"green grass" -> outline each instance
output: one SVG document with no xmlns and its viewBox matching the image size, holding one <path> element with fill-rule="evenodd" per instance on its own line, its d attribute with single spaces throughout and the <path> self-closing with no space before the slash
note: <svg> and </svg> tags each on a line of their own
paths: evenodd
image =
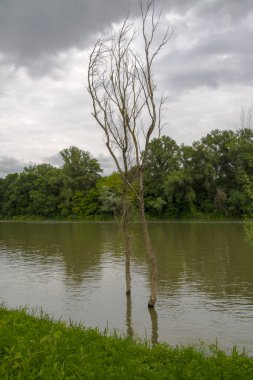
<svg viewBox="0 0 253 380">
<path fill-rule="evenodd" d="M 15 310 L 8 310 L 0 305 L 0 379 L 17 379 L 21 380 L 36 379 L 56 380 L 61 379 L 113 379 L 117 380 L 132 379 L 195 379 L 225 380 L 230 379 L 253 379 L 253 359 L 233 349 L 230 356 L 219 350 L 216 345 L 207 349 L 203 348 L 184 347 L 172 348 L 166 345 L 157 345 L 151 349 L 147 343 L 133 342 L 127 338 L 103 335 L 94 329 L 86 329 L 81 326 L 74 325 L 68 326 L 62 322 L 52 320 L 46 315 L 42 313 L 40 317 L 29 315 L 25 309 Z"/>
</svg>

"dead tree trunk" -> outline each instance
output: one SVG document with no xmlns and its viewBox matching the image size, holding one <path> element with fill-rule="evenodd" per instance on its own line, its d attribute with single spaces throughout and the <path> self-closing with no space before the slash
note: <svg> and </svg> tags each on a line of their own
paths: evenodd
<svg viewBox="0 0 253 380">
<path fill-rule="evenodd" d="M 123 208 L 122 217 L 122 222 L 123 236 L 125 243 L 125 267 L 126 289 L 126 294 L 130 296 L 131 290 L 131 253 L 132 249 L 131 244 L 131 240 L 129 228 L 130 216 L 129 204 L 128 195 L 128 188 L 126 184 L 124 182 L 123 189 L 123 195 L 122 210 Z"/>
<path fill-rule="evenodd" d="M 156 257 L 153 250 L 149 232 L 148 228 L 148 224 L 146 220 L 145 211 L 144 195 L 143 188 L 143 173 L 140 173 L 139 184 L 140 188 L 138 201 L 139 205 L 140 220 L 141 222 L 144 239 L 145 245 L 150 262 L 151 274 L 151 293 L 148 305 L 149 308 L 153 308 L 155 305 L 157 298 L 157 290 L 158 292 L 157 282 L 158 278 L 157 263 Z"/>
<path fill-rule="evenodd" d="M 128 190 L 134 193 L 139 204 L 139 211 L 147 253 L 151 264 L 151 294 L 148 306 L 154 307 L 157 297 L 157 268 L 156 259 L 152 247 L 145 215 L 143 183 L 143 175 L 149 142 L 155 130 L 160 133 L 161 112 L 164 101 L 162 97 L 158 103 L 155 94 L 156 86 L 152 73 L 153 64 L 160 51 L 170 38 L 169 27 L 162 35 L 161 39 L 157 40 L 158 31 L 162 14 L 162 10 L 156 14 L 155 9 L 155 0 L 149 0 L 145 7 L 140 0 L 140 34 L 135 27 L 135 22 L 125 19 L 121 28 L 111 37 L 98 39 L 90 56 L 88 72 L 88 90 L 91 96 L 93 109 L 92 114 L 104 132 L 106 140 L 106 145 L 116 164 L 118 170 L 123 180 L 123 186 L 128 186 Z M 123 227 L 126 250 L 126 272 L 127 294 L 130 290 L 130 268 L 131 246 L 129 231 L 129 214 L 128 203 L 124 201 L 123 212 Z M 130 181 L 128 175 L 131 170 L 135 170 L 137 174 L 135 181 Z M 142 40 L 141 45 L 136 44 L 136 39 L 139 35 Z"/>
</svg>

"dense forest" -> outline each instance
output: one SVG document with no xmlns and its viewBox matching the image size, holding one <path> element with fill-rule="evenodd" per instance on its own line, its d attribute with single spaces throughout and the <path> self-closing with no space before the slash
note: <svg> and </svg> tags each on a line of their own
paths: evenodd
<svg viewBox="0 0 253 380">
<path fill-rule="evenodd" d="M 213 217 L 226 217 L 235 218 L 253 215 L 253 130 L 245 127 L 236 131 L 228 130 L 223 131 L 215 130 L 190 146 L 184 145 L 180 146 L 168 136 L 153 139 L 149 146 L 147 164 L 145 170 L 145 192 L 146 212 L 148 216 L 156 218 Z M 70 147 L 60 152 L 63 159 L 63 165 L 60 169 L 47 164 L 43 164 L 26 167 L 21 173 L 9 174 L 4 178 L 0 178 L 0 217 L 5 218 L 20 217 L 33 217 L 66 219 L 99 218 L 110 218 L 120 215 L 122 190 L 122 183 L 119 173 L 115 172 L 108 176 L 102 176 L 102 171 L 97 160 L 92 158 L 90 154 L 75 147 Z M 136 201 L 133 195 L 130 199 L 133 217 L 136 213 Z M 133 171 L 133 186 L 134 184 L 134 168 Z"/>
</svg>

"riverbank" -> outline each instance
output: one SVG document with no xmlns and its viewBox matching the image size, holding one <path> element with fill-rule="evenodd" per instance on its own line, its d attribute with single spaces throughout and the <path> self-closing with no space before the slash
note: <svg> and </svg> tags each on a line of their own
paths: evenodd
<svg viewBox="0 0 253 380">
<path fill-rule="evenodd" d="M 231 355 L 227 355 L 215 346 L 208 348 L 200 348 L 184 347 L 172 348 L 166 345 L 157 345 L 152 348 L 146 342 L 134 342 L 127 338 L 102 334 L 95 329 L 86 329 L 82 326 L 72 325 L 68 326 L 63 322 L 53 320 L 43 313 L 38 317 L 30 316 L 25 309 L 15 310 L 9 310 L 0 305 L 0 379 L 7 379 L 65 379 L 161 379 L 213 379 L 253 379 L 253 359 L 233 349 Z"/>
<path fill-rule="evenodd" d="M 122 219 L 116 217 L 99 215 L 93 216 L 74 217 L 58 218 L 48 218 L 40 216 L 32 215 L 28 215 L 8 216 L 0 216 L 0 221 L 5 222 L 9 222 L 13 221 L 20 222 L 78 222 L 117 222 Z M 219 216 L 209 215 L 201 215 L 189 217 L 167 218 L 163 218 L 161 219 L 147 215 L 146 214 L 146 218 L 149 223 L 175 222 L 223 222 L 236 222 L 253 221 L 252 217 L 247 217 L 236 218 Z M 130 220 L 134 223 L 139 223 L 139 217 L 135 217 Z"/>
</svg>

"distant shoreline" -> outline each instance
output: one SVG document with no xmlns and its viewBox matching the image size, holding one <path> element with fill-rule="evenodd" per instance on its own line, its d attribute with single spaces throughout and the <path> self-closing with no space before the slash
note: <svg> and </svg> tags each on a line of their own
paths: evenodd
<svg viewBox="0 0 253 380">
<path fill-rule="evenodd" d="M 93 223 L 97 222 L 98 223 L 102 222 L 107 223 L 118 223 L 121 219 L 101 217 L 100 216 L 94 217 L 72 218 L 46 218 L 35 216 L 14 216 L 12 217 L 0 217 L 0 222 L 45 222 L 52 223 L 57 222 L 76 223 L 89 222 Z M 225 223 L 241 223 L 245 221 L 253 221 L 253 219 L 249 218 L 225 218 L 206 217 L 202 217 L 196 218 L 198 217 L 180 218 L 167 218 L 161 219 L 155 218 L 151 218 L 147 216 L 147 220 L 149 224 L 156 223 L 178 223 L 182 222 L 187 223 L 187 222 L 206 223 L 210 222 Z M 131 223 L 139 223 L 139 220 L 137 218 L 133 218 Z"/>
</svg>

